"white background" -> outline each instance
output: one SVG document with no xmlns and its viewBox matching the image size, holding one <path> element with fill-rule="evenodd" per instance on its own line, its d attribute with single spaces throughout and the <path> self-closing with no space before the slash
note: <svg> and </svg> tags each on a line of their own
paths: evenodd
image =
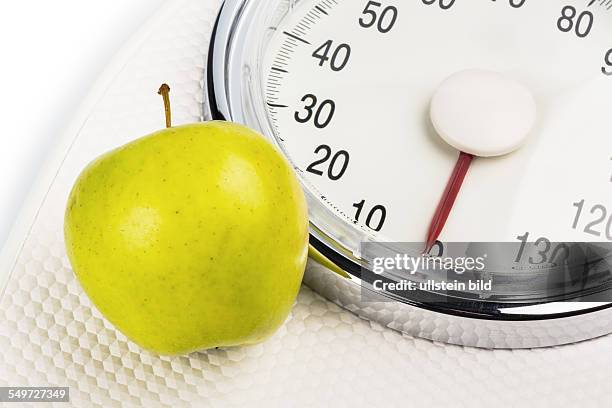
<svg viewBox="0 0 612 408">
<path fill-rule="evenodd" d="M 155 11 L 165 0 L 31 0 L 27 1 L 11 0 L 0 2 L 0 13 L 2 20 L 0 27 L 0 78 L 1 82 L 0 113 L 2 124 L 0 135 L 0 249 L 3 245 L 11 227 L 48 152 L 69 122 L 96 79 L 122 45 Z"/>
</svg>

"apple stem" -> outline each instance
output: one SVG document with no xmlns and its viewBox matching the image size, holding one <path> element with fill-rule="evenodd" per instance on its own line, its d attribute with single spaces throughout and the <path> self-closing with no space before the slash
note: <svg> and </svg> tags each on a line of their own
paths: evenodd
<svg viewBox="0 0 612 408">
<path fill-rule="evenodd" d="M 159 89 L 158 94 L 162 96 L 163 97 L 165 114 L 166 122 L 166 128 L 170 128 L 172 126 L 171 115 L 171 109 L 169 93 L 170 93 L 170 89 L 169 85 L 164 83 Z"/>
</svg>

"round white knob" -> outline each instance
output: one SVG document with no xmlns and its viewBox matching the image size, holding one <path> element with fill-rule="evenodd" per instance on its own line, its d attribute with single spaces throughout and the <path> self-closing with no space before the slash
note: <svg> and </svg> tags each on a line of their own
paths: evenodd
<svg viewBox="0 0 612 408">
<path fill-rule="evenodd" d="M 483 70 L 467 70 L 452 75 L 441 84 L 431 102 L 431 120 L 438 134 L 450 145 L 461 151 L 475 156 L 490 157 L 505 155 L 514 151 L 523 145 L 535 123 L 537 110 L 536 102 L 530 90 L 518 82 L 499 73 Z"/>
</svg>

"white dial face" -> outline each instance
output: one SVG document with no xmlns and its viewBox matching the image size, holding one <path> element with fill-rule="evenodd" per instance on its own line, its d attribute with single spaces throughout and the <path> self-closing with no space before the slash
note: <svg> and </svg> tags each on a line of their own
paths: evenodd
<svg viewBox="0 0 612 408">
<path fill-rule="evenodd" d="M 430 102 L 439 85 L 451 75 L 470 68 L 495 71 L 526 86 L 535 98 L 538 113 L 529 139 L 519 150 L 502 157 L 474 159 L 441 237 L 441 241 L 512 241 L 528 233 L 531 240 L 544 237 L 554 241 L 612 241 L 612 1 L 562 0 L 316 0 L 301 0 L 281 23 L 266 50 L 263 77 L 269 118 L 280 144 L 312 189 L 332 211 L 384 241 L 424 242 L 431 220 L 459 154 L 435 133 L 429 116 Z"/>
</svg>

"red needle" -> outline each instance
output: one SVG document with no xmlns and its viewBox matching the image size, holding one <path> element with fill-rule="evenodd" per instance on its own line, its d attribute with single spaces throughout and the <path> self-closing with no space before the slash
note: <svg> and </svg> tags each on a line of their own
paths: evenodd
<svg viewBox="0 0 612 408">
<path fill-rule="evenodd" d="M 429 229 L 426 247 L 425 254 L 429 253 L 438 239 L 444 227 L 455 202 L 464 180 L 466 176 L 474 156 L 467 153 L 461 152 L 452 174 L 449 180 L 443 195 L 439 203 Z"/>
</svg>

